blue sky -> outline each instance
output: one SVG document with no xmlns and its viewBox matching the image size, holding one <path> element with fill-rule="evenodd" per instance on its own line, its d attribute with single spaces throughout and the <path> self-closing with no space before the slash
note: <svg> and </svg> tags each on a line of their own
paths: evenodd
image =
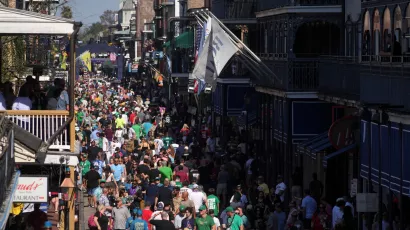
<svg viewBox="0 0 410 230">
<path fill-rule="evenodd" d="M 91 23 L 99 21 L 99 16 L 106 10 L 119 10 L 119 0 L 68 0 L 70 6 L 72 7 L 74 20 L 82 22 L 84 27 L 90 25 Z"/>
</svg>

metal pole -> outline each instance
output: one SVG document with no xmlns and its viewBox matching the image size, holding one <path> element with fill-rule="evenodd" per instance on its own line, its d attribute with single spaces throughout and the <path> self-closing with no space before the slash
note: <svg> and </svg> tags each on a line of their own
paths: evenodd
<svg viewBox="0 0 410 230">
<path fill-rule="evenodd" d="M 381 133 L 382 117 L 383 111 L 381 110 L 378 112 L 380 113 L 378 129 L 379 128 L 378 132 L 379 132 L 378 148 L 379 152 L 379 156 L 378 163 L 379 161 L 378 174 L 378 183 L 379 183 L 378 187 L 379 209 L 379 214 L 378 219 L 379 223 L 379 230 L 382 230 L 383 210 L 382 211 L 383 201 L 383 196 L 382 191 L 383 193 L 382 184 L 382 148 L 381 143 L 382 137 Z"/>
<path fill-rule="evenodd" d="M 403 177 L 405 173 L 404 172 L 404 153 L 403 148 L 404 150 L 403 143 L 403 127 L 402 123 L 399 123 L 399 136 L 400 144 L 399 151 L 401 155 L 401 163 L 400 190 L 400 205 L 399 203 L 400 209 L 400 227 L 399 229 L 403 230 L 405 229 L 404 216 L 404 212 L 403 191 Z"/>
<path fill-rule="evenodd" d="M 366 134 L 367 138 L 369 138 L 368 142 L 367 140 L 368 150 L 368 173 L 367 177 L 368 187 L 368 191 L 366 192 L 370 193 L 373 191 L 372 184 L 371 175 L 372 167 L 371 158 L 372 148 L 371 141 L 373 137 L 372 136 L 371 128 L 372 128 L 371 114 L 368 118 Z M 372 215 L 369 213 L 367 213 L 366 222 L 367 229 L 371 229 L 372 225 Z"/>
</svg>

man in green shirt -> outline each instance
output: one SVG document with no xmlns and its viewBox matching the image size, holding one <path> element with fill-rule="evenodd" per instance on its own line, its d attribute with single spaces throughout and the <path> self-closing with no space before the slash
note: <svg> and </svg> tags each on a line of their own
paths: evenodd
<svg viewBox="0 0 410 230">
<path fill-rule="evenodd" d="M 229 206 L 225 210 L 228 216 L 227 227 L 231 230 L 244 230 L 244 227 L 242 219 L 239 215 L 236 214 L 233 208 Z"/>
<path fill-rule="evenodd" d="M 208 207 L 210 210 L 214 210 L 215 217 L 216 216 L 218 216 L 219 212 L 219 207 L 220 201 L 218 197 L 216 196 L 215 195 L 215 190 L 214 188 L 210 188 L 208 193 L 207 200 Z"/>
<path fill-rule="evenodd" d="M 84 186 L 85 188 L 85 184 L 82 178 L 84 178 L 85 174 L 90 171 L 90 168 L 91 164 L 89 160 L 88 162 L 87 155 L 88 154 L 82 154 L 81 158 L 81 162 L 79 164 L 81 171 L 81 177 L 78 184 L 79 185 L 81 186 L 81 190 Z"/>
<path fill-rule="evenodd" d="M 162 182 L 160 183 L 163 183 L 165 178 L 169 179 L 171 182 L 173 174 L 171 167 L 167 167 L 167 162 L 165 161 L 161 161 L 161 167 L 158 169 L 161 175 L 160 181 Z"/>
<path fill-rule="evenodd" d="M 82 112 L 82 108 L 79 108 L 79 109 L 76 115 L 78 116 L 76 116 L 77 120 L 77 126 L 80 127 L 83 125 L 83 121 L 84 117 L 85 116 L 83 110 Z"/>
<path fill-rule="evenodd" d="M 195 222 L 196 230 L 216 230 L 216 226 L 213 220 L 213 218 L 209 215 L 207 215 L 207 209 L 205 205 L 201 205 L 199 208 L 199 215 L 195 220 Z"/>
<path fill-rule="evenodd" d="M 135 132 L 136 133 L 136 137 L 139 141 L 142 135 L 142 131 L 140 122 L 138 121 L 137 123 L 132 126 L 132 128 Z"/>
<path fill-rule="evenodd" d="M 164 147 L 166 150 L 173 142 L 173 138 L 168 135 L 170 134 L 166 133 L 166 135 L 163 139 Z"/>
</svg>

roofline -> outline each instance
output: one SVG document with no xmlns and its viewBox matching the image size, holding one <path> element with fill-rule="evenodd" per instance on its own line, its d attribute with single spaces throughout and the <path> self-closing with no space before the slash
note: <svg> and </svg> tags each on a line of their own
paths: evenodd
<svg viewBox="0 0 410 230">
<path fill-rule="evenodd" d="M 0 6 L 0 11 L 4 11 L 9 12 L 21 14 L 21 15 L 32 16 L 44 19 L 55 20 L 61 22 L 65 22 L 79 25 L 79 24 L 83 25 L 82 24 L 81 22 L 77 22 L 73 20 L 55 16 L 43 14 L 38 13 L 24 10 L 11 8 L 2 6 Z"/>
</svg>

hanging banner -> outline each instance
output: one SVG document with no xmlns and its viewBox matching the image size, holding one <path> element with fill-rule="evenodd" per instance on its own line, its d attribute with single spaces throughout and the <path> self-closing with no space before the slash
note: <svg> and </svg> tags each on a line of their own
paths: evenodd
<svg viewBox="0 0 410 230">
<path fill-rule="evenodd" d="M 17 188 L 15 192 L 13 202 L 30 203 L 35 203 L 48 202 L 48 177 L 44 176 L 40 176 L 36 177 L 35 176 L 31 177 L 20 176 L 18 180 L 18 183 Z"/>
</svg>

